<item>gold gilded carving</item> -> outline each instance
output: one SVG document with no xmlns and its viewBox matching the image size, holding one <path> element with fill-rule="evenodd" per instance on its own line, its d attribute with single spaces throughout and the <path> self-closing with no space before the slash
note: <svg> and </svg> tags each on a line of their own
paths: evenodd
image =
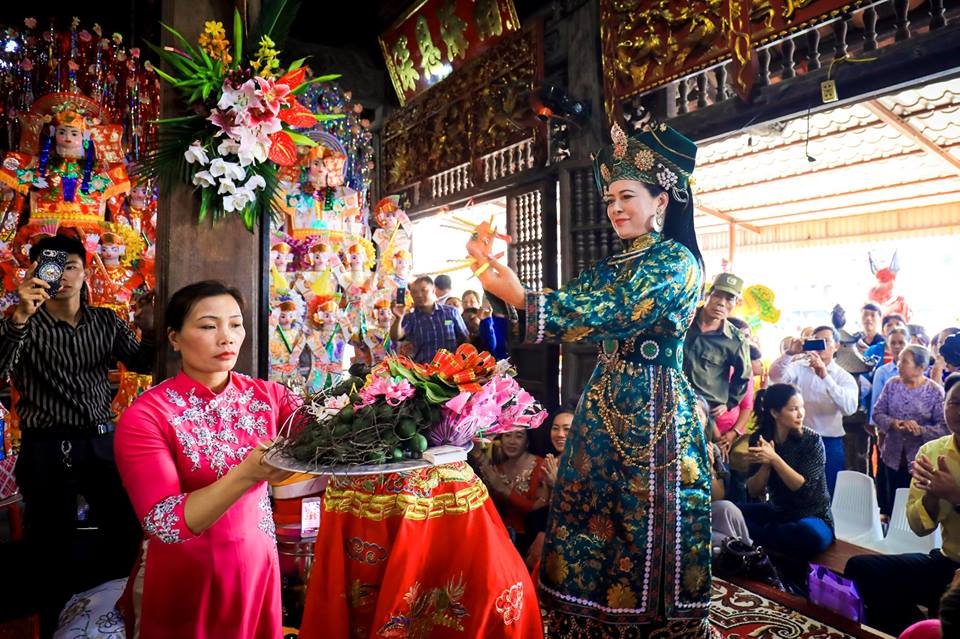
<svg viewBox="0 0 960 639">
<path fill-rule="evenodd" d="M 421 15 L 417 17 L 415 30 L 416 32 L 418 46 L 421 56 L 421 67 L 426 77 L 435 76 L 441 79 L 445 74 L 444 66 L 441 61 L 442 55 L 440 50 L 433 42 L 431 33 L 425 16 Z"/>
<path fill-rule="evenodd" d="M 447 50 L 447 58 L 451 61 L 459 57 L 465 58 L 469 44 L 466 38 L 467 23 L 455 14 L 456 6 L 454 0 L 446 0 L 439 9 L 437 14 L 440 24 L 440 33 Z"/>
<path fill-rule="evenodd" d="M 399 81 L 403 90 L 413 90 L 420 76 L 414 67 L 411 59 L 406 36 L 401 35 L 394 44 L 392 51 Z"/>
<path fill-rule="evenodd" d="M 524 96 L 541 77 L 541 57 L 540 34 L 539 29 L 527 29 L 469 62 L 443 81 L 396 112 L 385 123 L 383 137 L 383 162 L 385 169 L 385 192 L 394 192 L 424 178 L 471 161 L 481 156 L 533 137 L 537 140 L 537 129 L 531 130 L 516 123 L 524 109 L 528 109 Z"/>
<path fill-rule="evenodd" d="M 476 0 L 474 11 L 474 21 L 478 36 L 481 40 L 485 40 L 491 37 L 500 36 L 503 32 L 503 25 L 501 17 L 499 4 L 497 0 Z"/>
<path fill-rule="evenodd" d="M 842 11 L 850 11 L 865 4 L 867 0 L 600 0 L 600 26 L 603 63 L 605 108 L 612 114 L 616 102 L 647 91 L 733 57 L 738 65 L 738 91 L 742 96 L 752 82 L 747 76 L 756 60 L 748 51 L 815 24 Z"/>
</svg>

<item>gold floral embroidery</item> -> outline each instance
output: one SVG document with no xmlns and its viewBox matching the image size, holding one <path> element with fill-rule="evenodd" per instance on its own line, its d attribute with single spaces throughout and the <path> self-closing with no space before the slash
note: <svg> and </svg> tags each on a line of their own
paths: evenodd
<svg viewBox="0 0 960 639">
<path fill-rule="evenodd" d="M 607 591 L 607 598 L 608 606 L 615 608 L 636 608 L 637 602 L 636 596 L 628 585 L 619 583 L 610 587 Z"/>
<path fill-rule="evenodd" d="M 643 319 L 654 309 L 654 300 L 649 299 L 642 300 L 634 306 L 631 318 L 634 321 L 638 321 Z"/>
<path fill-rule="evenodd" d="M 569 342 L 578 341 L 592 333 L 594 329 L 587 327 L 581 327 L 583 326 L 569 329 L 562 336 L 562 341 Z"/>
<path fill-rule="evenodd" d="M 618 566 L 619 570 L 626 573 L 630 573 L 633 571 L 634 565 L 630 557 L 623 557 L 618 561 Z"/>
<path fill-rule="evenodd" d="M 649 498 L 649 481 L 646 477 L 636 476 L 629 482 L 629 491 L 634 495 L 642 502 L 646 502 Z"/>
<path fill-rule="evenodd" d="M 384 637 L 410 639 L 424 639 L 431 636 L 436 626 L 463 632 L 462 620 L 469 614 L 461 602 L 466 591 L 462 572 L 458 578 L 451 578 L 446 585 L 421 592 L 421 585 L 418 581 L 413 584 L 403 598 L 406 610 L 401 613 L 394 613 L 378 631 L 378 635 Z"/>
<path fill-rule="evenodd" d="M 689 456 L 684 456 L 681 462 L 681 479 L 684 484 L 691 485 L 697 482 L 700 477 L 700 470 L 696 460 Z"/>
<path fill-rule="evenodd" d="M 688 566 L 683 575 L 683 583 L 685 590 L 694 595 L 699 594 L 703 586 L 707 579 L 706 571 L 701 564 Z"/>
<path fill-rule="evenodd" d="M 546 574 L 553 584 L 559 584 L 565 580 L 569 574 L 569 569 L 566 560 L 561 556 L 552 550 L 547 556 L 545 562 L 545 566 Z"/>
<path fill-rule="evenodd" d="M 560 541 L 564 541 L 569 537 L 569 531 L 565 526 L 561 526 L 556 529 L 554 536 Z"/>
</svg>

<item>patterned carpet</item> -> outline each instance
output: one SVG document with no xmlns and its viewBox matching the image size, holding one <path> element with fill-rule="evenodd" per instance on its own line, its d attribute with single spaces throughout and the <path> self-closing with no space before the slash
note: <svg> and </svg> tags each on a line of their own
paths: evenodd
<svg viewBox="0 0 960 639">
<path fill-rule="evenodd" d="M 806 600 L 783 593 L 759 584 L 749 583 L 750 590 L 730 582 L 714 578 L 711 620 L 715 629 L 726 639 L 843 639 L 851 637 L 859 639 L 886 639 L 888 635 L 863 629 L 858 625 L 827 610 L 812 606 Z"/>
</svg>

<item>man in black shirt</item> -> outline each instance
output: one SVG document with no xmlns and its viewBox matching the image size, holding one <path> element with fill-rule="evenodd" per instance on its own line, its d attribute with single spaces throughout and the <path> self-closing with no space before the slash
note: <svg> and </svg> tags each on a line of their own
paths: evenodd
<svg viewBox="0 0 960 639">
<path fill-rule="evenodd" d="M 84 280 L 86 252 L 81 241 L 62 235 L 42 239 L 29 250 L 33 264 L 45 249 L 67 253 L 59 291 L 51 297 L 48 283 L 34 276 L 35 265 L 18 289 L 20 300 L 12 315 L 0 322 L 0 375 L 8 377 L 21 396 L 16 406 L 23 435 L 15 473 L 26 507 L 24 539 L 35 554 L 37 579 L 46 585 L 39 595 L 42 636 L 52 634 L 59 610 L 69 595 L 106 580 L 127 575 L 136 556 L 142 534 L 118 475 L 113 454 L 114 415 L 110 405 L 113 394 L 107 375 L 117 359 L 136 372 L 150 372 L 153 363 L 152 310 L 141 314 L 140 325 L 146 339 L 141 344 L 131 330 L 112 310 L 87 306 Z M 95 524 L 97 533 L 83 536 L 95 544 L 93 552 L 79 552 L 77 528 L 88 528 Z M 89 516 L 78 526 L 81 497 L 89 505 Z"/>
</svg>

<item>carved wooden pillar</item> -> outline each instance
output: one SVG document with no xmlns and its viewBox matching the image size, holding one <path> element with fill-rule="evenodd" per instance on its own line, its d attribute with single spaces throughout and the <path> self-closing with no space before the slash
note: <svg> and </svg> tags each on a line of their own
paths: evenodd
<svg viewBox="0 0 960 639">
<path fill-rule="evenodd" d="M 249 233 L 238 216 L 231 216 L 213 226 L 209 223 L 197 224 L 199 199 L 192 187 L 186 184 L 177 184 L 169 194 L 161 196 L 158 205 L 158 235 L 156 249 L 157 273 L 157 309 L 156 320 L 161 341 L 156 372 L 157 382 L 173 375 L 179 370 L 179 359 L 166 344 L 164 325 L 166 302 L 172 293 L 183 286 L 204 279 L 218 279 L 241 290 L 247 304 L 244 316 L 246 339 L 238 358 L 237 371 L 254 375 L 266 375 L 267 371 L 259 370 L 257 353 L 259 341 L 266 338 L 261 326 L 266 310 L 261 308 L 262 278 L 261 232 Z M 189 41 L 194 42 L 202 31 L 205 20 L 221 20 L 225 24 L 232 24 L 233 2 L 225 0 L 165 0 L 162 9 L 163 22 L 177 30 Z M 174 91 L 164 84 L 162 92 L 162 118 L 178 115 L 183 107 Z M 246 3 L 252 22 L 260 5 L 257 1 Z M 169 33 L 164 33 L 163 45 L 176 46 Z"/>
<path fill-rule="evenodd" d="M 567 53 L 567 71 L 569 95 L 574 99 L 590 102 L 591 115 L 580 129 L 570 136 L 570 156 L 575 159 L 586 159 L 604 144 L 607 139 L 604 113 L 600 50 L 597 44 L 599 29 L 599 2 L 584 2 L 567 19 L 569 23 L 569 37 Z"/>
</svg>

